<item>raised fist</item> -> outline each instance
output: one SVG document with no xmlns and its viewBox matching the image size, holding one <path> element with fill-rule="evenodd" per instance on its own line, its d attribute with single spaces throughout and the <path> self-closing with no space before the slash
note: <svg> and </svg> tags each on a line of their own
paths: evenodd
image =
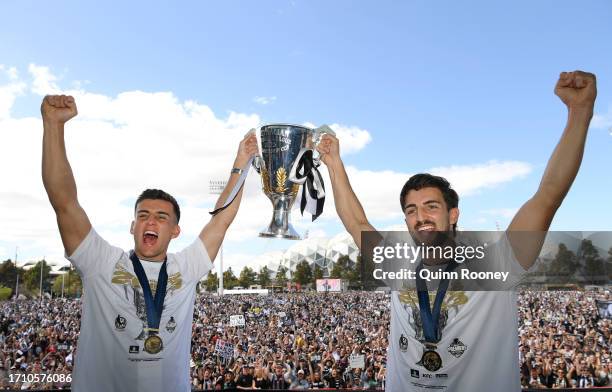
<svg viewBox="0 0 612 392">
<path fill-rule="evenodd" d="M 555 93 L 570 109 L 575 108 L 580 108 L 593 109 L 594 104 L 597 93 L 596 86 L 596 78 L 594 74 L 581 71 L 576 71 L 572 72 L 562 72 L 555 87 Z"/>
<path fill-rule="evenodd" d="M 320 159 L 328 166 L 334 159 L 339 159 L 340 155 L 339 150 L 339 140 L 334 135 L 328 134 L 323 134 L 320 141 L 318 146 L 316 148 L 320 155 Z"/>
<path fill-rule="evenodd" d="M 41 113 L 44 121 L 47 122 L 59 124 L 63 124 L 72 118 L 77 115 L 77 109 L 75 101 L 72 96 L 60 95 L 48 95 L 44 97 L 41 106 Z"/>
<path fill-rule="evenodd" d="M 249 131 L 240 143 L 236 159 L 235 164 L 238 168 L 242 168 L 249 160 L 252 156 L 258 154 L 259 152 L 256 135 L 255 132 Z"/>
</svg>

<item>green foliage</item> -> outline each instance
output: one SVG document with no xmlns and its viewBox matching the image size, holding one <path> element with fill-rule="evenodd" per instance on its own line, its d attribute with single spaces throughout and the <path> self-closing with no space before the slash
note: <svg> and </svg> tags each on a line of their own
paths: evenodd
<svg viewBox="0 0 612 392">
<path fill-rule="evenodd" d="M 297 264 L 295 272 L 293 276 L 293 281 L 301 285 L 305 285 L 312 282 L 313 274 L 312 269 L 306 260 L 302 260 L 301 262 Z"/>
<path fill-rule="evenodd" d="M 239 285 L 239 282 L 234 273 L 231 267 L 229 267 L 227 271 L 223 272 L 223 284 L 225 289 L 231 289 Z"/>
<path fill-rule="evenodd" d="M 242 270 L 240 274 L 239 281 L 240 285 L 244 288 L 249 288 L 250 286 L 255 284 L 257 276 L 257 274 L 254 270 L 247 266 L 245 266 Z"/>
<path fill-rule="evenodd" d="M 319 279 L 323 279 L 323 271 L 319 266 L 315 264 L 315 266 L 313 270 L 313 283 L 316 284 L 316 280 Z"/>
<path fill-rule="evenodd" d="M 0 285 L 7 287 L 15 288 L 17 275 L 20 277 L 20 282 L 23 282 L 23 278 L 26 271 L 21 268 L 15 267 L 13 260 L 8 259 L 0 264 Z"/>
<path fill-rule="evenodd" d="M 206 279 L 205 284 L 206 290 L 209 292 L 215 292 L 217 289 L 219 284 L 219 280 L 218 276 L 216 272 L 209 272 Z"/>
<path fill-rule="evenodd" d="M 4 286 L 0 285 L 0 300 L 4 300 L 9 299 L 12 294 L 12 289 Z"/>
<path fill-rule="evenodd" d="M 61 296 L 62 292 L 62 278 L 64 281 L 64 297 L 75 297 L 79 296 L 82 292 L 82 282 L 79 274 L 74 270 L 70 269 L 69 271 L 65 273 L 63 279 L 61 275 L 57 275 L 53 281 L 52 290 L 55 296 Z"/>
<path fill-rule="evenodd" d="M 265 287 L 269 286 L 271 282 L 270 273 L 271 272 L 267 266 L 263 266 L 257 275 L 257 280 L 259 284 L 263 287 Z"/>
<path fill-rule="evenodd" d="M 335 262 L 330 275 L 331 278 L 344 279 L 349 279 L 352 271 L 351 265 L 352 263 L 348 255 L 344 255 L 339 257 L 337 261 Z"/>
<path fill-rule="evenodd" d="M 556 281 L 560 283 L 567 283 L 574 274 L 578 267 L 578 263 L 576 255 L 572 251 L 568 250 L 565 244 L 561 243 L 559 245 L 557 254 L 550 264 L 548 274 Z"/>
<path fill-rule="evenodd" d="M 41 260 L 34 266 L 24 273 L 24 280 L 26 288 L 32 292 L 37 293 L 39 292 L 41 271 L 41 263 L 42 265 L 42 270 L 43 282 L 42 286 L 43 292 L 50 291 L 51 287 L 51 280 L 52 278 L 49 273 L 51 269 L 47 264 L 45 260 Z"/>
<path fill-rule="evenodd" d="M 281 265 L 278 270 L 275 277 L 276 284 L 280 286 L 286 286 L 287 281 L 288 281 L 287 277 L 287 273 L 288 271 L 286 267 L 282 266 Z"/>
<path fill-rule="evenodd" d="M 585 276 L 589 279 L 591 284 L 601 284 L 606 281 L 604 261 L 600 256 L 597 250 L 590 240 L 583 239 L 579 252 L 579 253 L 583 262 L 583 269 Z"/>
</svg>

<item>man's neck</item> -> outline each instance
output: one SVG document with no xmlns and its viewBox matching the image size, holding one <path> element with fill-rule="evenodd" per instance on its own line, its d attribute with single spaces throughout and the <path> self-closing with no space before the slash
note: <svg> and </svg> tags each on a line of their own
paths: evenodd
<svg viewBox="0 0 612 392">
<path fill-rule="evenodd" d="M 160 263 L 166 260 L 166 253 L 163 254 L 159 256 L 150 257 L 146 257 L 138 253 L 140 252 L 136 251 L 135 252 L 135 253 L 139 260 L 149 262 L 158 262 Z"/>
</svg>

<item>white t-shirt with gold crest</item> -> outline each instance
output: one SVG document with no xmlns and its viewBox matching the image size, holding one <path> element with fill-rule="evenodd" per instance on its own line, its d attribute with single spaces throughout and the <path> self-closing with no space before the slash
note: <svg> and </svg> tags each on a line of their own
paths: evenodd
<svg viewBox="0 0 612 392">
<path fill-rule="evenodd" d="M 521 389 L 518 362 L 518 341 L 517 332 L 518 320 L 517 297 L 515 291 L 447 291 L 442 308 L 440 322 L 442 336 L 435 349 L 442 361 L 442 367 L 436 371 L 429 371 L 421 362 L 425 349 L 417 291 L 413 289 L 391 291 L 391 322 L 387 364 L 386 391 L 395 392 L 467 391 L 474 392 L 515 392 Z M 507 238 L 504 234 L 499 241 L 489 247 L 487 257 L 491 263 L 503 263 L 496 270 L 508 270 L 514 282 L 525 272 L 515 258 Z M 433 307 L 436 292 L 429 290 L 430 302 Z"/>
<path fill-rule="evenodd" d="M 74 363 L 72 391 L 117 391 L 190 391 L 189 367 L 192 325 L 196 283 L 213 267 L 207 252 L 199 237 L 181 252 L 167 255 L 168 284 L 159 329 L 159 336 L 163 342 L 163 348 L 158 354 L 150 354 L 144 350 L 144 342 L 148 335 L 143 328 L 147 327 L 145 304 L 142 289 L 134 272 L 129 255 L 121 249 L 110 245 L 92 229 L 74 253 L 68 257 L 78 270 L 82 278 L 84 289 L 80 334 L 77 344 L 77 352 Z M 161 263 L 142 261 L 149 283 L 154 294 Z"/>
</svg>

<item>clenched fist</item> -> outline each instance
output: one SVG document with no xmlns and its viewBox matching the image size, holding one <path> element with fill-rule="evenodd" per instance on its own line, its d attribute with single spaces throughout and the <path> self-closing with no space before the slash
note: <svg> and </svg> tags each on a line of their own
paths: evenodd
<svg viewBox="0 0 612 392">
<path fill-rule="evenodd" d="M 251 157 L 259 153 L 259 149 L 257 144 L 257 140 L 255 132 L 248 132 L 240 143 L 236 159 L 234 163 L 234 167 L 240 168 L 244 167 Z"/>
<path fill-rule="evenodd" d="M 555 93 L 566 105 L 570 109 L 593 109 L 594 104 L 597 93 L 596 86 L 596 78 L 594 74 L 581 71 L 575 71 L 573 72 L 562 72 L 555 87 Z"/>
<path fill-rule="evenodd" d="M 72 96 L 60 95 L 48 95 L 44 97 L 41 106 L 41 112 L 44 122 L 48 122 L 54 124 L 60 124 L 62 125 L 72 118 L 76 116 L 78 112 L 74 98 Z"/>
<path fill-rule="evenodd" d="M 320 158 L 326 165 L 330 165 L 334 160 L 338 160 L 340 158 L 339 145 L 339 141 L 337 137 L 333 135 L 329 134 L 323 134 L 319 144 L 316 148 L 320 154 Z"/>
</svg>

